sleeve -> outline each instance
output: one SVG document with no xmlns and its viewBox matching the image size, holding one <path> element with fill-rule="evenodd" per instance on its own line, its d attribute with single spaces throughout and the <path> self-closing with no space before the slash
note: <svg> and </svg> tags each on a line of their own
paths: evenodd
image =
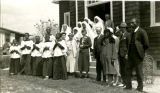
<svg viewBox="0 0 160 93">
<path fill-rule="evenodd" d="M 143 38 L 143 42 L 142 40 L 144 50 L 147 50 L 149 47 L 149 43 L 148 36 L 145 30 L 143 30 L 143 35 L 142 33 Z"/>
<path fill-rule="evenodd" d="M 95 44 L 96 38 L 94 38 L 94 42 L 93 51 L 95 58 L 96 56 L 96 42 Z"/>
<path fill-rule="evenodd" d="M 62 51 L 65 55 L 66 54 L 68 50 L 67 47 L 66 42 L 64 41 L 60 43 L 64 48 Z"/>
<path fill-rule="evenodd" d="M 12 49 L 13 51 L 12 45 L 9 49 L 9 53 L 11 53 Z"/>
<path fill-rule="evenodd" d="M 116 59 L 117 54 L 116 49 L 116 44 L 114 42 L 112 45 L 112 59 Z"/>
<path fill-rule="evenodd" d="M 31 46 L 31 51 L 33 49 L 33 45 L 34 43 L 31 39 L 30 48 Z"/>
<path fill-rule="evenodd" d="M 44 43 L 40 43 L 40 52 L 43 53 L 44 45 Z"/>
<path fill-rule="evenodd" d="M 19 45 L 17 50 L 19 53 L 20 55 L 21 53 L 21 46 Z"/>
</svg>

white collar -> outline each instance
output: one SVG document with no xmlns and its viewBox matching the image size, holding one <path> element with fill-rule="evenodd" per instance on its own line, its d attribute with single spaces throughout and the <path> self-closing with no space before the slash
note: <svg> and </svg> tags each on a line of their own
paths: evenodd
<svg viewBox="0 0 160 93">
<path fill-rule="evenodd" d="M 139 25 L 135 30 L 134 32 L 137 32 L 139 28 Z"/>
</svg>

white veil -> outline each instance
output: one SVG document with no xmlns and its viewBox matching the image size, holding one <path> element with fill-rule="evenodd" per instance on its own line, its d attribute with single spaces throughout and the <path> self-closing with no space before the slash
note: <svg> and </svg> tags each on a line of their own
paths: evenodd
<svg viewBox="0 0 160 93">
<path fill-rule="evenodd" d="M 82 24 L 84 24 L 86 26 L 87 36 L 89 36 L 91 39 L 92 44 L 92 48 L 93 48 L 94 38 L 96 37 L 96 33 L 94 33 L 89 24 L 85 21 L 83 21 Z"/>
<path fill-rule="evenodd" d="M 68 36 L 69 34 L 70 32 L 71 34 L 71 29 L 67 24 L 63 24 L 61 29 L 61 33 L 66 33 L 66 40 L 70 39 L 69 38 Z M 67 27 L 65 31 L 64 26 L 68 26 Z"/>
<path fill-rule="evenodd" d="M 99 27 L 103 30 L 101 32 L 103 35 L 104 29 L 104 22 L 100 17 L 96 16 L 94 18 L 94 23 L 93 30 L 96 34 L 96 28 Z M 99 20 L 98 21 L 96 24 L 95 19 Z"/>
</svg>

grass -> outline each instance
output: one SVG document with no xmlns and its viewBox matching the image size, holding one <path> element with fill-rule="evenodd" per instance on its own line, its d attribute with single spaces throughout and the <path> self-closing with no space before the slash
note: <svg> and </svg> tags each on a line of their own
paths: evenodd
<svg viewBox="0 0 160 93">
<path fill-rule="evenodd" d="M 11 91 L 13 93 L 55 93 L 53 92 L 58 93 L 140 93 L 134 90 L 130 91 L 125 91 L 121 88 L 115 87 L 110 87 L 104 86 L 94 81 L 96 80 L 90 79 L 84 79 L 69 77 L 69 79 L 67 80 L 51 80 L 53 79 L 45 80 L 41 79 L 43 78 L 31 76 L 20 75 L 12 76 L 8 76 L 7 71 L 6 72 L 2 71 L 3 76 L 1 76 L 2 80 L 2 91 Z"/>
</svg>

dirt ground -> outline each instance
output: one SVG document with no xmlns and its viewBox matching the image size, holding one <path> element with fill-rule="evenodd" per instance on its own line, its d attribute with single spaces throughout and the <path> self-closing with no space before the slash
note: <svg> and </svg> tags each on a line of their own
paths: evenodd
<svg viewBox="0 0 160 93">
<path fill-rule="evenodd" d="M 100 84 L 96 82 L 92 79 L 83 79 L 71 77 L 70 76 L 68 80 L 53 80 L 51 79 L 47 80 L 43 80 L 43 79 L 39 77 L 29 76 L 20 75 L 10 76 L 8 75 L 8 71 L 6 70 L 1 70 L 1 74 L 0 78 L 1 80 L 0 85 L 1 83 L 0 88 L 1 92 L 0 93 L 140 93 L 133 89 L 131 91 L 127 90 L 123 90 L 123 88 L 115 87 L 108 87 Z M 159 93 L 160 89 L 160 83 L 155 83 L 157 84 L 149 85 L 145 85 L 145 86 L 144 90 L 148 92 L 149 93 Z M 158 82 L 160 82 L 160 78 L 159 81 L 155 79 Z"/>
</svg>

